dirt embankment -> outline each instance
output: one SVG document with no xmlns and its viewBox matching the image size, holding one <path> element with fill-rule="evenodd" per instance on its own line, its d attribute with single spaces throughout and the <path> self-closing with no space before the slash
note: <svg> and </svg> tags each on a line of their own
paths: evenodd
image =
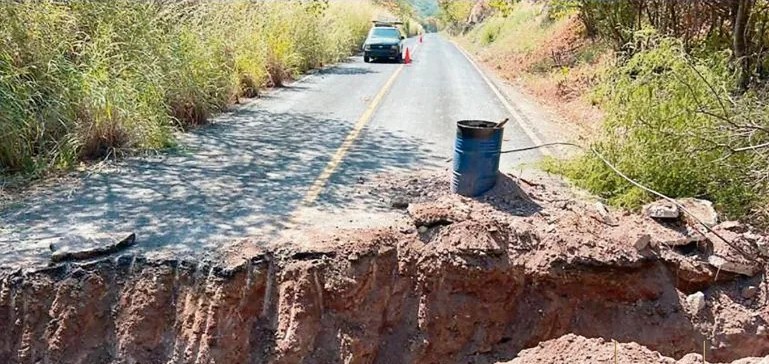
<svg viewBox="0 0 769 364">
<path fill-rule="evenodd" d="M 513 360 L 522 350 L 570 334 L 636 343 L 676 359 L 693 352 L 701 352 L 705 341 L 709 360 L 724 361 L 769 354 L 766 270 L 751 278 L 714 270 L 695 254 L 652 243 L 653 247 L 638 251 L 629 235 L 638 216 L 614 214 L 612 224 L 599 221 L 589 204 L 569 199 L 537 183 L 517 192 L 510 179 L 501 182 L 502 192 L 475 201 L 450 195 L 410 200 L 408 224 L 387 229 L 310 234 L 314 249 L 279 248 L 246 254 L 216 265 L 178 260 L 151 261 L 130 255 L 83 264 L 4 273 L 0 279 L 0 358 L 1 363 L 335 363 L 490 363 Z M 688 293 L 703 291 L 706 305 L 695 310 L 687 302 Z M 515 362 L 577 362 L 575 357 L 549 361 L 545 353 L 541 361 L 527 360 Z M 756 288 L 751 297 L 742 296 L 746 286 Z M 397 190 L 408 197 L 411 189 Z"/>
</svg>

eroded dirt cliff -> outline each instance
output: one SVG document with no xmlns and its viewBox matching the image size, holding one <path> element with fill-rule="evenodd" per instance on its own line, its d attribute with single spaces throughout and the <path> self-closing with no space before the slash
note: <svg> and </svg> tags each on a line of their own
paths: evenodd
<svg viewBox="0 0 769 364">
<path fill-rule="evenodd" d="M 695 254 L 658 245 L 638 250 L 630 233 L 635 216 L 617 215 L 612 225 L 597 220 L 587 204 L 570 202 L 542 193 L 519 191 L 517 195 L 497 200 L 470 200 L 453 196 L 431 197 L 426 201 L 411 201 L 409 223 L 387 229 L 339 231 L 307 234 L 313 248 L 296 248 L 296 244 L 260 250 L 247 240 L 238 243 L 237 254 L 217 263 L 170 259 L 154 261 L 128 254 L 91 262 L 1 273 L 0 289 L 0 363 L 373 363 L 490 363 L 513 360 L 522 350 L 568 334 L 639 344 L 674 359 L 701 350 L 705 341 L 710 360 L 727 361 L 769 354 L 766 268 L 754 278 L 716 271 Z M 703 292 L 706 304 L 693 310 L 686 297 L 696 290 Z M 750 297 L 743 294 L 746 287 L 756 288 Z"/>
</svg>

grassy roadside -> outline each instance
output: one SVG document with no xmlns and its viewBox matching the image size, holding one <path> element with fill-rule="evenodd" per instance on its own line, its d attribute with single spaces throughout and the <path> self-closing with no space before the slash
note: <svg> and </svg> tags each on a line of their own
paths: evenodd
<svg viewBox="0 0 769 364">
<path fill-rule="evenodd" d="M 21 175 L 33 177 L 54 170 L 67 169 L 80 161 L 140 150 L 165 148 L 174 144 L 173 131 L 199 125 L 240 98 L 254 96 L 264 87 L 281 85 L 284 81 L 312 68 L 339 61 L 357 50 L 370 26 L 370 20 L 381 10 L 368 2 L 348 1 L 316 2 L 266 2 L 236 1 L 168 2 L 119 0 L 114 2 L 76 1 L 64 3 L 57 1 L 0 2 L 0 124 L 0 176 Z"/>
<path fill-rule="evenodd" d="M 566 120 L 575 124 L 577 130 L 581 130 L 581 135 L 588 137 L 594 133 L 603 119 L 603 113 L 591 98 L 590 90 L 598 83 L 599 76 L 613 60 L 613 55 L 605 44 L 587 39 L 580 35 L 580 24 L 574 17 L 564 16 L 556 18 L 548 17 L 543 3 L 519 3 L 505 18 L 500 14 L 494 14 L 466 33 L 456 37 L 459 43 L 500 76 L 517 85 L 524 91 L 554 110 Z"/>
<path fill-rule="evenodd" d="M 632 178 L 671 197 L 694 197 L 712 200 L 727 218 L 738 218 L 769 227 L 769 110 L 766 84 L 762 82 L 760 57 L 753 64 L 757 69 L 752 86 L 746 92 L 737 90 L 739 72 L 728 49 L 729 43 L 721 38 L 719 32 L 701 40 L 671 35 L 650 27 L 631 28 L 620 35 L 630 40 L 618 47 L 615 39 L 600 34 L 589 37 L 581 10 L 554 12 L 556 1 L 531 3 L 523 2 L 516 4 L 504 15 L 497 12 L 457 37 L 459 42 L 503 77 L 516 83 L 543 103 L 552 107 L 567 120 L 581 126 L 587 142 Z M 546 169 L 566 175 L 578 185 L 620 207 L 635 208 L 655 197 L 625 182 L 593 155 L 587 154 L 572 160 L 551 162 Z M 596 23 L 609 29 L 623 25 Z M 593 9 L 600 15 L 604 8 Z"/>
</svg>

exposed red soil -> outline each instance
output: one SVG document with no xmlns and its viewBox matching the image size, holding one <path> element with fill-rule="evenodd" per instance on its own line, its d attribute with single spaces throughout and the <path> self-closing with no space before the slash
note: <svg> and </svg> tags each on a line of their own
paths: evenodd
<svg viewBox="0 0 769 364">
<path fill-rule="evenodd" d="M 531 52 L 523 52 L 507 51 L 500 54 L 498 49 L 480 53 L 480 59 L 501 77 L 519 86 L 526 92 L 567 120 L 583 129 L 585 136 L 590 136 L 602 120 L 605 115 L 585 97 L 598 80 L 601 65 L 608 64 L 612 58 L 610 50 L 606 50 L 590 63 L 581 63 L 578 58 L 578 53 L 589 47 L 595 47 L 594 41 L 585 36 L 584 25 L 575 17 L 571 17 L 566 22 L 555 27 L 548 37 Z"/>
<path fill-rule="evenodd" d="M 541 343 L 536 347 L 522 351 L 517 358 L 505 364 L 583 363 L 604 363 L 608 364 L 619 363 L 653 363 L 676 364 L 703 364 L 702 353 L 691 353 L 678 361 L 651 350 L 636 343 L 620 343 L 608 341 L 601 338 L 587 338 L 580 336 L 569 334 L 559 338 Z M 761 364 L 769 362 L 769 358 L 757 358 L 745 358 L 734 362 L 734 364 Z M 707 360 L 709 354 L 705 352 L 706 363 L 712 363 Z"/>
<path fill-rule="evenodd" d="M 565 343 L 572 335 L 529 352 L 541 342 L 572 334 L 627 343 L 642 356 L 647 352 L 641 345 L 676 359 L 701 351 L 705 341 L 710 359 L 723 362 L 769 354 L 766 266 L 755 278 L 715 272 L 696 254 L 683 253 L 660 244 L 638 251 L 633 246 L 632 229 L 655 226 L 640 216 L 611 212 L 612 224 L 600 219 L 591 203 L 546 179 L 526 182 L 503 177 L 493 191 L 478 199 L 461 198 L 430 186 L 446 186 L 445 174 L 417 178 L 377 180 L 362 188 L 372 188 L 371 193 L 408 198 L 411 223 L 386 229 L 334 231 L 307 235 L 313 248 L 291 248 L 309 244 L 277 244 L 280 248 L 259 249 L 246 239 L 239 246 L 251 246 L 247 259 L 229 259 L 229 264 L 175 260 L 151 261 L 130 255 L 87 263 L 3 273 L 0 282 L 0 363 L 262 363 L 489 363 L 510 361 L 520 355 L 518 362 L 586 362 L 578 344 L 586 339 Z M 686 302 L 687 291 L 702 290 L 707 304 L 700 312 L 693 311 Z M 600 341 L 589 341 L 584 350 L 606 352 Z M 748 286 L 756 287 L 755 295 L 744 299 L 740 293 Z M 668 237 L 651 232 L 659 242 Z M 565 361 L 552 357 L 557 351 Z"/>
</svg>

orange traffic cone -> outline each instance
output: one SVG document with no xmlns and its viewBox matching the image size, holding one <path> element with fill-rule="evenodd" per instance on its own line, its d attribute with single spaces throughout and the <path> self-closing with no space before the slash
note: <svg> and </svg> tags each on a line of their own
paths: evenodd
<svg viewBox="0 0 769 364">
<path fill-rule="evenodd" d="M 404 57 L 403 62 L 406 64 L 410 64 L 412 60 L 411 59 L 409 48 L 406 48 L 405 56 Z"/>
</svg>

